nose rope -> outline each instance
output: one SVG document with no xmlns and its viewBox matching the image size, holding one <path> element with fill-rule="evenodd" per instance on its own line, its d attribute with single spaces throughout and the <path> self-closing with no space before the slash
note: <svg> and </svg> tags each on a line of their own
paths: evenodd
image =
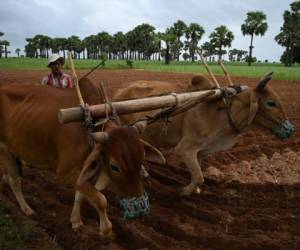
<svg viewBox="0 0 300 250">
<path fill-rule="evenodd" d="M 129 219 L 140 218 L 144 219 L 149 213 L 150 209 L 150 206 L 149 197 L 145 189 L 144 182 L 144 178 L 142 178 L 142 181 L 143 195 L 139 197 L 134 197 L 129 199 L 117 197 L 117 201 L 121 209 L 123 209 L 123 219 L 127 220 Z"/>
<path fill-rule="evenodd" d="M 129 219 L 138 218 L 142 218 L 146 217 L 149 213 L 150 207 L 149 198 L 147 192 L 143 192 L 145 193 L 143 195 L 139 197 L 135 197 L 128 199 L 123 198 L 119 198 L 119 204 L 120 206 L 123 210 L 123 217 L 125 220 Z"/>
</svg>

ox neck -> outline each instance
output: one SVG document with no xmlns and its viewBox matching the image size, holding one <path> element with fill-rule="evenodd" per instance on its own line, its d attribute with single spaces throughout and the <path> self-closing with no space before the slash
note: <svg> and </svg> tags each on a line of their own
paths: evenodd
<svg viewBox="0 0 300 250">
<path fill-rule="evenodd" d="M 227 114 L 229 119 L 229 122 L 233 130 L 238 133 L 242 132 L 244 130 L 251 124 L 255 117 L 257 112 L 257 106 L 258 104 L 256 98 L 253 96 L 255 95 L 253 90 L 249 88 L 249 89 L 246 90 L 236 95 L 232 96 L 228 110 Z"/>
</svg>

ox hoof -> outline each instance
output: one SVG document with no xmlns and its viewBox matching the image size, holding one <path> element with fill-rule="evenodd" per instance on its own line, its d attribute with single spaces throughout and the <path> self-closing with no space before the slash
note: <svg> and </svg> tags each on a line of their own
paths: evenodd
<svg viewBox="0 0 300 250">
<path fill-rule="evenodd" d="M 34 210 L 33 210 L 29 207 L 25 208 L 23 208 L 22 211 L 23 211 L 25 215 L 29 217 L 29 216 L 33 216 L 35 214 Z"/>
<path fill-rule="evenodd" d="M 105 233 L 100 231 L 99 233 L 100 239 L 107 241 L 111 241 L 114 240 L 115 236 L 115 235 L 112 231 L 111 229 L 109 232 L 105 232 Z"/>
<path fill-rule="evenodd" d="M 194 193 L 195 194 L 200 194 L 201 192 L 201 191 L 200 187 L 196 186 L 195 187 L 193 183 L 192 185 L 189 185 L 183 188 L 181 192 L 181 195 L 184 196 L 189 196 Z"/>
<path fill-rule="evenodd" d="M 82 221 L 81 220 L 78 222 L 71 222 L 72 224 L 72 229 L 75 233 L 76 232 L 80 231 L 80 228 L 84 225 Z"/>
<path fill-rule="evenodd" d="M 196 194 L 200 194 L 201 192 L 201 188 L 197 186 L 194 190 L 195 195 Z"/>
<path fill-rule="evenodd" d="M 191 186 L 187 186 L 183 188 L 180 194 L 182 195 L 180 196 L 190 196 L 193 192 L 194 191 L 193 188 L 189 187 Z"/>
</svg>

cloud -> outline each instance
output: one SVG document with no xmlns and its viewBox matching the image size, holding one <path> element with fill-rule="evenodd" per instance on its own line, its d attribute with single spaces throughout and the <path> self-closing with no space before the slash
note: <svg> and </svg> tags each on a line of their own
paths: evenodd
<svg viewBox="0 0 300 250">
<path fill-rule="evenodd" d="M 127 32 L 136 26 L 143 23 L 148 23 L 152 25 L 159 31 L 163 31 L 168 27 L 178 20 L 182 20 L 188 24 L 192 22 L 197 23 L 203 26 L 206 32 L 201 42 L 203 42 L 208 39 L 209 34 L 219 25 L 226 25 L 235 35 L 235 39 L 231 47 L 248 50 L 250 37 L 244 37 L 240 31 L 240 27 L 246 17 L 246 13 L 250 11 L 261 10 L 267 15 L 267 21 L 270 27 L 264 37 L 254 37 L 254 56 L 260 59 L 266 59 L 278 61 L 283 50 L 274 40 L 274 37 L 279 31 L 283 21 L 282 15 L 285 9 L 289 9 L 289 5 L 293 0 L 282 1 L 274 0 L 263 1 L 259 0 L 212 0 L 208 1 L 192 0 L 175 0 L 171 1 L 167 0 L 75 0 L 71 1 L 49 0 L 15 0 L 13 1 L 4 1 L 1 6 L 0 13 L 0 31 L 5 33 L 4 39 L 10 41 L 11 45 L 9 48 L 12 52 L 18 47 L 23 50 L 26 43 L 24 38 L 33 36 L 37 34 L 44 34 L 53 37 L 67 37 L 72 35 L 76 35 L 82 38 L 89 35 L 98 33 L 102 31 L 106 31 L 113 34 L 119 31 Z"/>
</svg>

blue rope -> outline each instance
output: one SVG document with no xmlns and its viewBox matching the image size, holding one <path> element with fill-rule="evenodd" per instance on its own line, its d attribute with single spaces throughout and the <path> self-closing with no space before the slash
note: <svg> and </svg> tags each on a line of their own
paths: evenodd
<svg viewBox="0 0 300 250">
<path fill-rule="evenodd" d="M 281 139 L 285 139 L 292 135 L 292 134 L 295 130 L 294 126 L 293 125 L 290 121 L 286 120 L 285 120 L 277 127 L 272 129 L 272 131 L 275 135 Z"/>
</svg>

